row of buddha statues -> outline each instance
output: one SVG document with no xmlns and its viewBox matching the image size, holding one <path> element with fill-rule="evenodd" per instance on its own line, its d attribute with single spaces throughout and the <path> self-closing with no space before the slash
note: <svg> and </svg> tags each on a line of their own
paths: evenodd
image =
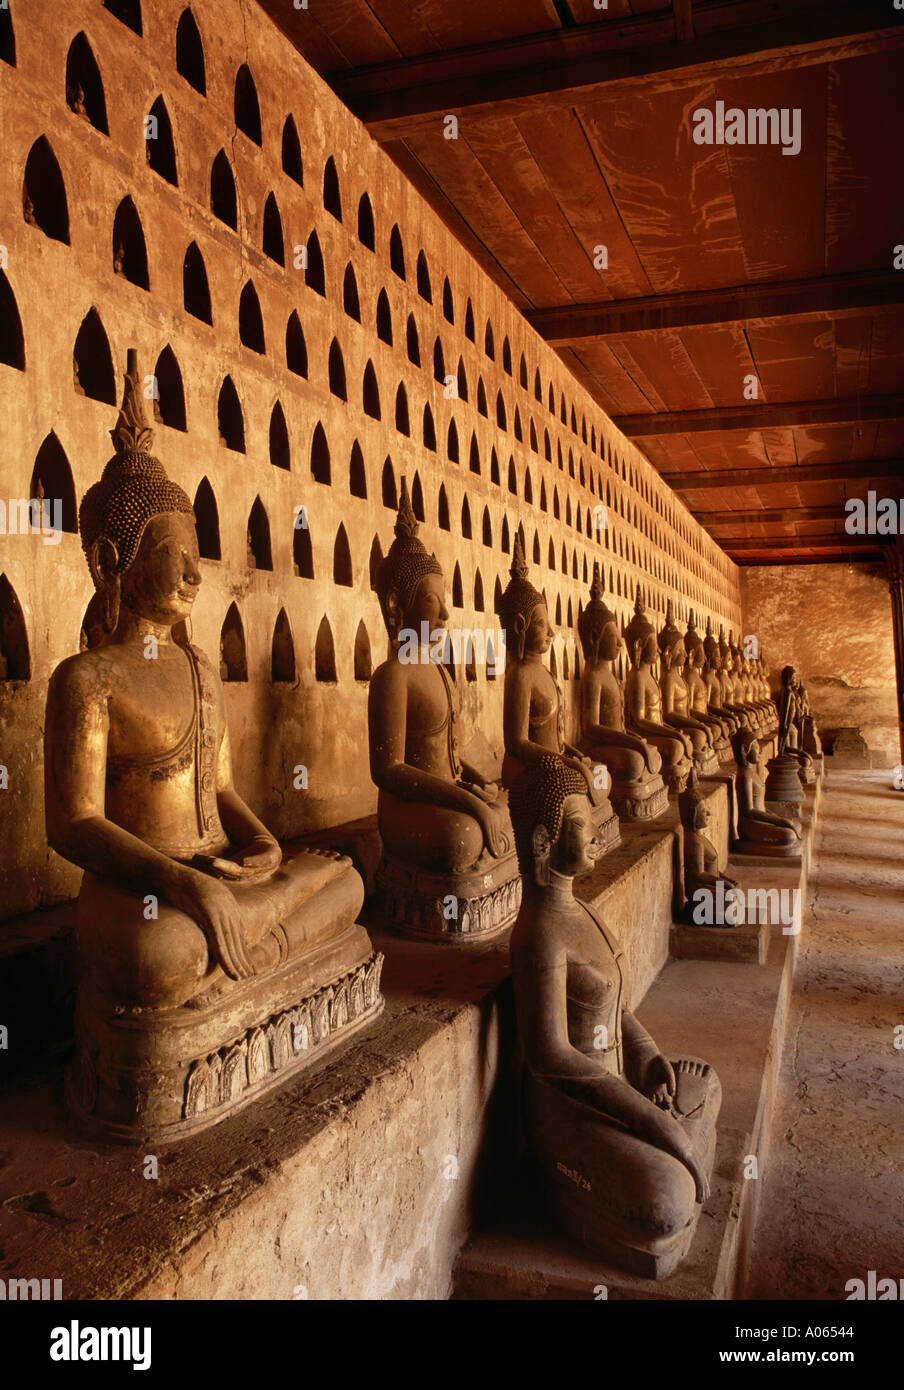
<svg viewBox="0 0 904 1390">
<path fill-rule="evenodd" d="M 533 1156 L 563 1226 L 624 1266 L 655 1277 L 669 1272 L 686 1251 L 708 1190 L 720 1093 L 714 1070 L 697 1057 L 665 1057 L 626 1006 L 626 967 L 616 936 L 572 887 L 618 839 L 622 822 L 663 815 L 670 792 L 685 796 L 695 825 L 702 800 L 694 790 L 733 747 L 738 769 L 739 847 L 788 849 L 799 832 L 765 806 L 757 743 L 778 729 L 780 750 L 803 773 L 809 712 L 792 678 L 777 717 L 762 667 L 723 638 L 676 628 L 671 609 L 658 636 L 639 602 L 624 635 L 632 665 L 623 690 L 614 670 L 623 638 L 604 600 L 598 569 L 578 626 L 584 654 L 579 745 L 565 741 L 563 697 L 544 660 L 554 636 L 543 596 L 530 583 L 519 538 L 499 614 L 506 641 L 502 766 L 498 782 L 460 755 L 457 686 L 440 659 L 400 660 L 402 634 L 433 633 L 448 621 L 441 566 L 421 542 L 404 479 L 394 539 L 375 582 L 391 653 L 372 676 L 368 708 L 370 766 L 378 797 L 380 922 L 432 940 L 486 940 L 514 923 L 510 946 L 523 1065 L 523 1120 Z M 110 1141 L 166 1144 L 218 1122 L 351 1038 L 379 1016 L 381 957 L 360 921 L 364 883 L 348 857 L 332 849 L 280 844 L 235 789 L 223 692 L 216 669 L 190 638 L 187 625 L 202 579 L 192 504 L 152 454 L 136 356 L 130 350 L 122 409 L 112 434 L 116 453 L 80 503 L 79 531 L 96 592 L 90 609 L 93 645 L 60 663 L 50 680 L 45 726 L 46 825 L 50 846 L 84 871 L 77 907 L 76 1051 L 67 1082 L 68 1106 L 78 1125 Z M 701 874 L 718 869 L 702 855 Z"/>
</svg>

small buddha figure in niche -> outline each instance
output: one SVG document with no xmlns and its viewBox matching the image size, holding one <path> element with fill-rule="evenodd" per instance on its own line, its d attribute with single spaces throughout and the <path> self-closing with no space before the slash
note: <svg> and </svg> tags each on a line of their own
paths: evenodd
<svg viewBox="0 0 904 1390">
<path fill-rule="evenodd" d="M 27 224 L 35 227 L 38 225 L 34 210 L 33 202 L 27 190 L 23 192 L 23 213 L 24 219 Z"/>
<path fill-rule="evenodd" d="M 737 882 L 724 874 L 724 865 L 706 830 L 711 821 L 709 807 L 698 786 L 696 772 L 691 772 L 687 788 L 678 797 L 679 813 L 683 830 L 683 868 L 685 904 L 680 914 L 683 920 L 690 922 L 696 921 L 695 905 L 707 900 L 696 896 L 700 889 L 708 890 L 708 902 L 718 901 L 720 881 L 723 886 L 721 892 L 722 896 L 731 888 L 737 888 Z M 717 921 L 712 913 L 712 919 L 701 924 L 719 927 L 736 925 L 733 920 Z"/>
<path fill-rule="evenodd" d="M 113 268 L 116 275 L 124 276 L 124 262 L 125 254 L 123 245 L 120 241 L 114 248 Z M 155 415 L 159 420 L 159 404 L 156 397 L 154 403 Z"/>
<path fill-rule="evenodd" d="M 84 96 L 85 97 L 84 89 L 81 83 L 77 83 L 74 88 L 69 88 L 69 105 L 74 113 L 83 117 L 88 118 L 88 113 L 85 106 Z"/>
<path fill-rule="evenodd" d="M 624 690 L 615 673 L 614 663 L 623 644 L 615 616 L 604 602 L 599 562 L 595 560 L 589 603 L 579 616 L 578 625 L 585 661 L 581 679 L 582 750 L 595 762 L 604 762 L 612 779 L 610 798 L 620 817 L 630 820 L 654 818 L 668 807 L 667 790 L 660 775 L 662 760 L 659 751 L 637 734 L 626 730 L 624 712 Z"/>
<path fill-rule="evenodd" d="M 665 623 L 658 637 L 660 656 L 660 675 L 659 684 L 662 696 L 663 722 L 691 739 L 694 763 L 700 773 L 706 775 L 718 771 L 718 761 L 712 744 L 710 727 L 690 714 L 688 689 L 683 676 L 686 652 L 682 636 L 674 621 L 673 602 L 669 599 Z"/>
<path fill-rule="evenodd" d="M 378 789 L 378 825 L 385 855 L 378 878 L 384 901 L 397 904 L 396 924 L 409 935 L 451 938 L 450 923 L 462 929 L 461 916 L 446 922 L 435 914 L 436 900 L 450 895 L 468 901 L 468 932 L 484 934 L 509 924 L 517 907 L 518 873 L 506 793 L 459 755 L 457 690 L 443 662 L 448 649 L 445 627 L 448 617 L 441 566 L 420 540 L 407 485 L 403 477 L 393 544 L 380 566 L 375 585 L 391 646 L 391 656 L 373 674 L 369 689 L 368 718 L 371 775 Z"/>
<path fill-rule="evenodd" d="M 511 959 L 522 1067 L 522 1124 L 535 1168 L 560 1226 L 612 1262 L 647 1277 L 663 1277 L 674 1269 L 689 1248 L 700 1206 L 708 1197 L 721 1088 L 713 1068 L 698 1058 L 668 1059 L 627 1007 L 629 983 L 619 942 L 597 913 L 573 895 L 573 879 L 588 872 L 593 858 L 592 811 L 582 773 L 556 755 L 547 753 L 527 763 L 512 787 L 510 803 L 524 886 L 523 901 L 511 939 Z"/>
<path fill-rule="evenodd" d="M 738 842 L 733 846 L 734 852 L 781 857 L 800 853 L 800 829 L 790 820 L 766 810 L 764 784 L 759 768 L 760 749 L 753 731 L 743 726 L 731 738 L 738 770 L 736 781 Z"/>
<path fill-rule="evenodd" d="M 728 738 L 732 725 L 727 717 L 720 718 L 709 708 L 709 690 L 703 675 L 705 656 L 703 641 L 696 629 L 693 613 L 690 613 L 685 641 L 686 661 L 683 674 L 688 693 L 689 706 L 692 717 L 704 724 L 709 730 L 718 761 L 724 761 L 730 754 L 730 744 Z"/>
<path fill-rule="evenodd" d="M 662 694 L 653 669 L 659 653 L 655 629 L 646 616 L 639 587 L 633 616 L 625 632 L 625 639 L 632 664 L 626 683 L 625 701 L 628 726 L 658 748 L 663 761 L 663 776 L 671 792 L 679 792 L 684 789 L 692 763 L 694 748 L 690 733 L 669 726 L 663 722 Z"/>
<path fill-rule="evenodd" d="M 561 690 L 543 660 L 555 636 L 544 597 L 529 583 L 520 530 L 515 537 L 510 581 L 501 599 L 499 614 L 505 636 L 506 666 L 503 709 L 505 754 L 502 770 L 503 785 L 509 788 L 526 764 L 551 752 L 562 756 L 565 762 L 584 777 L 594 809 L 595 824 L 605 847 L 619 839 L 618 820 L 611 807 L 605 785 L 599 785 L 589 757 L 564 740 L 565 713 Z"/>
<path fill-rule="evenodd" d="M 80 977 L 76 1017 L 76 1062 L 68 1096 L 80 1119 L 116 1139 L 175 1136 L 214 1121 L 275 1080 L 260 1033 L 243 1035 L 306 997 L 374 961 L 367 935 L 354 921 L 363 900 L 363 883 L 346 858 L 325 852 L 287 854 L 234 788 L 222 689 L 214 668 L 185 632 L 202 579 L 192 504 L 151 453 L 152 432 L 145 422 L 136 354 L 130 349 L 123 404 L 113 437 L 116 453 L 80 503 L 79 532 L 96 591 L 83 627 L 93 645 L 58 665 L 49 684 L 45 726 L 45 800 L 48 837 L 54 849 L 85 871 L 78 902 L 77 943 Z M 256 1058 L 220 1087 L 225 1063 L 220 1047 Z M 370 1014 L 379 1008 L 378 973 L 369 979 Z"/>
</svg>

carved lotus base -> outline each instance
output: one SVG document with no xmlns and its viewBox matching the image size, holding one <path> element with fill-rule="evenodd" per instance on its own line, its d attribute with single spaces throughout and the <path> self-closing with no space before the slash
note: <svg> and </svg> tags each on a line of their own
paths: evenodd
<svg viewBox="0 0 904 1390">
<path fill-rule="evenodd" d="M 641 783 L 613 781 L 609 793 L 611 802 L 621 820 L 631 822 L 653 820 L 668 809 L 668 790 L 658 772 L 649 776 L 646 782 Z"/>
<path fill-rule="evenodd" d="M 672 766 L 664 766 L 662 773 L 670 794 L 677 795 L 685 790 L 691 770 L 693 766 L 689 758 L 685 757 L 680 763 Z"/>
<path fill-rule="evenodd" d="M 383 1000 L 379 987 L 383 956 L 374 954 L 366 930 L 353 922 L 330 940 L 317 944 L 302 958 L 247 981 L 230 982 L 222 997 L 202 1008 L 125 1009 L 95 995 L 86 979 L 79 990 L 76 1013 L 76 1056 L 65 1087 L 68 1106 L 80 1129 L 117 1143 L 170 1143 L 219 1123 L 337 1048 L 382 1012 Z"/>
<path fill-rule="evenodd" d="M 591 815 L 594 826 L 595 837 L 603 855 L 620 842 L 620 829 L 618 813 L 612 807 L 610 794 L 598 805 L 593 808 Z"/>
<path fill-rule="evenodd" d="M 783 754 L 769 760 L 767 764 L 768 774 L 765 786 L 765 797 L 767 801 L 774 801 L 800 803 L 804 798 L 799 771 L 800 765 L 796 759 L 787 754 Z"/>
<path fill-rule="evenodd" d="M 496 860 L 485 853 L 475 869 L 464 872 L 434 873 L 384 853 L 376 877 L 375 906 L 381 922 L 403 935 L 417 939 L 456 944 L 473 944 L 495 938 L 514 922 L 521 902 L 521 879 L 516 857 L 514 851 Z"/>
<path fill-rule="evenodd" d="M 801 841 L 799 840 L 789 845 L 768 844 L 760 841 L 741 839 L 731 842 L 731 855 L 744 855 L 771 858 L 792 858 L 799 857 L 802 852 Z"/>
</svg>

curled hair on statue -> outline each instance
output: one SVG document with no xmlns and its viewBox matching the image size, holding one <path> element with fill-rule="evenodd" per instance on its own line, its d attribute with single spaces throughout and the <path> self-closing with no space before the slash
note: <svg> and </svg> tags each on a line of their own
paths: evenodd
<svg viewBox="0 0 904 1390">
<path fill-rule="evenodd" d="M 91 486 L 84 495 L 79 510 L 79 528 L 82 545 L 99 600 L 92 608 L 92 621 L 99 617 L 103 630 L 109 634 L 117 625 L 120 602 L 121 576 L 134 563 L 147 523 L 157 516 L 178 513 L 193 515 L 192 505 L 184 490 L 168 478 L 162 464 L 150 452 L 154 435 L 144 416 L 136 349 L 129 349 L 122 406 L 115 426 L 110 433 L 117 451 L 104 468 L 100 480 Z"/>
<path fill-rule="evenodd" d="M 569 796 L 584 795 L 590 804 L 589 788 L 585 776 L 575 768 L 565 763 L 561 755 L 549 752 L 527 763 L 514 781 L 509 793 L 509 810 L 513 827 L 519 867 L 523 877 L 535 880 L 539 858 L 547 868 L 549 859 L 561 832 L 565 801 Z"/>
<path fill-rule="evenodd" d="M 532 612 L 538 605 L 546 603 L 543 594 L 536 590 L 527 578 L 528 570 L 524 554 L 523 541 L 520 530 L 515 536 L 509 582 L 500 600 L 499 615 L 506 642 L 506 651 L 516 653 L 518 660 L 523 660 L 527 630 Z"/>
<path fill-rule="evenodd" d="M 419 585 L 429 575 L 442 575 L 442 569 L 435 555 L 428 552 L 418 537 L 418 526 L 410 500 L 406 477 L 401 478 L 400 496 L 397 518 L 394 529 L 395 538 L 379 568 L 374 587 L 377 593 L 388 634 L 392 641 L 396 641 L 400 629 L 417 593 Z"/>
</svg>

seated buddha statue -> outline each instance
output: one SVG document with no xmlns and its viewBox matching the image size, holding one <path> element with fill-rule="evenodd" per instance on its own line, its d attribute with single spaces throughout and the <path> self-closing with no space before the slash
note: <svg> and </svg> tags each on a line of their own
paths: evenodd
<svg viewBox="0 0 904 1390">
<path fill-rule="evenodd" d="M 608 770 L 601 779 L 586 753 L 564 741 L 565 713 L 561 690 L 543 660 L 555 636 L 544 596 L 529 583 L 520 530 L 515 535 L 509 583 L 500 600 L 499 615 L 505 639 L 506 665 L 503 712 L 505 753 L 502 769 L 503 785 L 509 789 L 526 764 L 551 752 L 560 756 L 585 779 L 593 807 L 594 826 L 603 852 L 619 840 L 619 822 L 608 797 Z"/>
<path fill-rule="evenodd" d="M 736 780 L 738 840 L 732 846 L 733 853 L 782 857 L 801 854 L 801 840 L 799 828 L 792 820 L 766 810 L 764 784 L 759 768 L 760 749 L 756 737 L 750 728 L 742 727 L 731 737 L 738 770 Z"/>
<path fill-rule="evenodd" d="M 741 706 L 750 709 L 752 725 L 759 734 L 764 733 L 767 723 L 767 711 L 753 690 L 749 672 L 749 663 L 745 658 L 741 649 L 734 640 L 733 632 L 729 629 L 728 644 L 730 656 L 730 666 L 734 682 L 735 698 Z"/>
<path fill-rule="evenodd" d="M 722 913 L 722 921 L 714 909 L 718 903 L 724 902 L 729 889 L 737 888 L 737 882 L 724 873 L 724 863 L 705 830 L 711 822 L 709 807 L 697 784 L 696 772 L 691 772 L 687 787 L 678 798 L 679 812 L 682 828 L 682 890 L 679 894 L 678 919 L 689 923 L 717 927 L 730 927 L 736 925 L 738 919 L 735 913 Z"/>
<path fill-rule="evenodd" d="M 627 678 L 625 694 L 627 725 L 658 749 L 663 761 L 663 776 L 670 791 L 677 793 L 684 789 L 692 764 L 694 746 L 689 733 L 664 724 L 661 689 L 652 670 L 659 654 L 655 631 L 645 613 L 639 587 L 633 616 L 625 632 L 625 639 L 632 665 Z"/>
<path fill-rule="evenodd" d="M 719 718 L 725 726 L 729 737 L 741 724 L 741 719 L 737 711 L 731 711 L 723 703 L 724 694 L 721 665 L 722 661 L 719 644 L 712 630 L 712 621 L 708 617 L 703 641 L 704 657 L 702 677 L 707 689 L 709 712 Z"/>
<path fill-rule="evenodd" d="M 663 762 L 659 751 L 637 734 L 626 730 L 624 716 L 624 691 L 615 673 L 614 663 L 623 644 L 615 616 L 604 602 L 599 562 L 595 561 L 589 602 L 579 616 L 578 625 L 585 661 L 580 683 L 582 736 L 580 746 L 593 763 L 605 763 L 611 778 L 610 799 L 620 818 L 626 820 L 642 820 L 654 818 L 668 808 L 668 792 L 659 773 Z"/>
<path fill-rule="evenodd" d="M 720 675 L 724 707 L 738 716 L 740 723 L 757 732 L 759 728 L 759 720 L 755 711 L 749 706 L 743 703 L 741 697 L 742 692 L 738 689 L 735 663 L 736 647 L 726 639 L 724 627 L 720 626 L 718 642 L 721 666 Z"/>
<path fill-rule="evenodd" d="M 420 541 L 406 483 L 403 477 L 393 543 L 379 570 L 375 584 L 392 652 L 371 678 L 368 705 L 370 771 L 378 790 L 378 825 L 384 853 L 376 880 L 381 911 L 403 934 L 443 941 L 474 941 L 501 932 L 514 918 L 520 896 L 520 883 L 505 793 L 459 756 L 457 690 L 445 666 L 447 610 L 441 566 Z"/>
<path fill-rule="evenodd" d="M 573 881 L 593 865 L 592 811 L 581 772 L 548 752 L 526 765 L 511 789 L 510 806 L 523 878 L 523 898 L 510 946 L 519 1043 L 521 1123 L 533 1170 L 559 1227 L 608 1261 L 648 1278 L 668 1275 L 687 1253 L 701 1208 L 708 1198 L 721 1090 L 716 1074 L 707 1063 L 691 1056 L 672 1059 L 663 1054 L 628 1007 L 629 987 L 625 959 L 615 935 L 590 905 L 573 897 Z"/>
<path fill-rule="evenodd" d="M 202 578 L 192 504 L 151 454 L 152 434 L 144 419 L 136 353 L 130 350 L 122 410 L 112 434 L 116 453 L 80 504 L 79 531 L 96 592 L 86 629 L 98 643 L 59 664 L 49 683 L 45 728 L 45 795 L 47 834 L 53 848 L 84 871 L 77 909 L 76 1061 L 69 1081 L 68 1099 L 81 1124 L 114 1139 L 173 1139 L 221 1119 L 314 1057 L 319 1047 L 353 1032 L 380 1009 L 379 961 L 357 919 L 364 885 L 348 859 L 333 852 L 285 851 L 235 790 L 222 688 L 216 669 L 185 633 Z"/>
<path fill-rule="evenodd" d="M 767 727 L 770 734 L 774 733 L 778 727 L 778 710 L 771 693 L 765 657 L 762 651 L 752 664 L 754 673 L 755 687 L 759 697 L 763 702 L 767 715 Z"/>
<path fill-rule="evenodd" d="M 719 762 L 725 762 L 731 753 L 729 735 L 734 724 L 728 715 L 720 717 L 710 709 L 709 701 L 710 691 L 703 674 L 706 658 L 702 639 L 696 629 L 693 612 L 691 612 L 684 641 L 686 658 L 683 674 L 688 693 L 690 711 L 693 717 L 709 728 L 713 745 Z"/>
<path fill-rule="evenodd" d="M 801 749 L 813 758 L 821 757 L 822 753 L 822 746 L 815 718 L 812 713 L 806 688 L 798 678 L 799 726 Z"/>
<path fill-rule="evenodd" d="M 710 726 L 694 717 L 690 711 L 690 697 L 683 673 L 686 660 L 684 640 L 674 621 L 673 602 L 669 599 L 665 623 L 659 634 L 660 670 L 659 685 L 662 697 L 663 721 L 666 725 L 679 730 L 690 738 L 692 744 L 694 765 L 700 775 L 710 775 L 718 771 L 718 759 L 713 746 Z"/>
</svg>

